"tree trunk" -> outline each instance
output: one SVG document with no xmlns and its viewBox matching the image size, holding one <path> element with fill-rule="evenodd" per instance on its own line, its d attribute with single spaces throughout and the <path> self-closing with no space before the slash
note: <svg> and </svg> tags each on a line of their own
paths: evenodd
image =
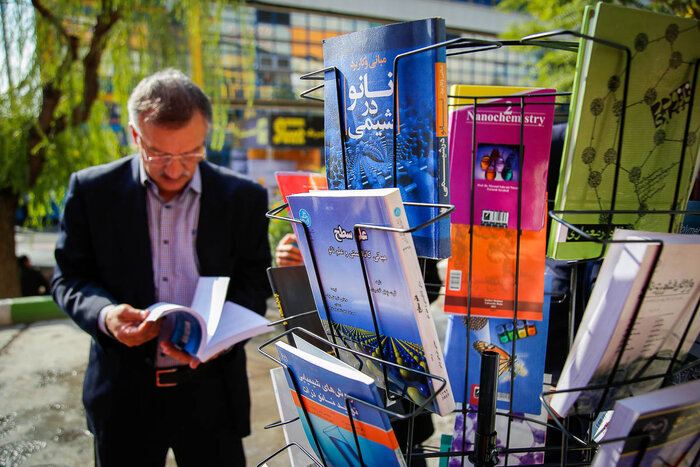
<svg viewBox="0 0 700 467">
<path fill-rule="evenodd" d="M 18 201 L 18 195 L 7 189 L 0 190 L 0 298 L 8 298 L 19 297 L 21 293 L 19 273 L 15 251 L 15 242 L 14 223 Z"/>
</svg>

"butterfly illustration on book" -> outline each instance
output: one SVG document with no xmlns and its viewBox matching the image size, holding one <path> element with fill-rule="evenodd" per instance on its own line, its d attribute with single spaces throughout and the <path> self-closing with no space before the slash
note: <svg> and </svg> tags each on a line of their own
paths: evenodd
<svg viewBox="0 0 700 467">
<path fill-rule="evenodd" d="M 516 357 L 512 357 L 509 353 L 493 344 L 482 341 L 477 341 L 473 343 L 473 348 L 482 355 L 484 351 L 491 351 L 496 352 L 499 356 L 498 374 L 499 378 L 503 375 L 509 376 L 511 368 L 512 366 L 514 369 L 514 375 L 527 375 L 527 370 L 523 362 Z"/>
</svg>

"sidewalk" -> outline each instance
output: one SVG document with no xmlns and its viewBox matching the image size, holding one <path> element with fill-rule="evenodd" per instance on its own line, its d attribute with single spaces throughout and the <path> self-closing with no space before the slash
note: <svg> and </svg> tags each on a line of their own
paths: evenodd
<svg viewBox="0 0 700 467">
<path fill-rule="evenodd" d="M 0 462 L 1 466 L 38 465 L 93 466 L 93 439 L 85 427 L 85 417 L 81 399 L 83 377 L 88 355 L 90 338 L 71 321 L 67 319 L 0 328 Z M 269 379 L 269 369 L 277 365 L 256 351 L 259 345 L 276 335 L 274 331 L 251 340 L 246 346 L 252 401 L 252 435 L 243 441 L 249 465 L 254 465 L 285 444 L 281 428 L 264 430 L 264 426 L 280 420 Z M 177 465 L 171 457 L 168 466 Z"/>
</svg>

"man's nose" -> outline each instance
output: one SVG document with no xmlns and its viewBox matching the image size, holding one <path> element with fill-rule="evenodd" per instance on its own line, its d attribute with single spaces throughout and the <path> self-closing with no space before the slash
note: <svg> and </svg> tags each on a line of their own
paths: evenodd
<svg viewBox="0 0 700 467">
<path fill-rule="evenodd" d="M 174 156 L 169 164 L 165 166 L 165 172 L 168 177 L 175 179 L 180 177 L 186 169 L 180 156 Z"/>
</svg>

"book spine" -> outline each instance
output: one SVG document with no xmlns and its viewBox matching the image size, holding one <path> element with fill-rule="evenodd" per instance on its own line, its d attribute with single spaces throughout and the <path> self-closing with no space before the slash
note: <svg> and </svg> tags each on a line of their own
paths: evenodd
<svg viewBox="0 0 700 467">
<path fill-rule="evenodd" d="M 435 400 L 437 404 L 439 415 L 447 415 L 455 409 L 455 404 L 441 347 L 431 315 L 430 306 L 422 273 L 417 258 L 414 245 L 410 234 L 404 233 L 394 233 L 397 250 L 399 254 L 408 289 L 413 305 L 413 311 L 428 367 L 427 372 L 445 379 L 446 384 Z M 394 213 L 396 209 L 404 209 L 400 194 L 398 191 L 385 199 L 388 213 Z M 400 229 L 405 229 L 409 227 L 405 216 L 397 216 L 391 215 L 391 226 Z M 430 379 L 433 390 L 437 390 L 442 383 L 436 380 Z"/>
<path fill-rule="evenodd" d="M 447 98 L 446 53 L 444 48 L 439 48 L 436 53 L 435 74 L 435 108 L 436 114 L 435 123 L 436 145 L 435 149 L 437 157 L 437 204 L 450 204 L 449 170 L 448 128 L 449 126 Z M 450 225 L 447 218 L 437 222 L 437 229 L 435 241 L 436 256 L 443 258 L 449 257 L 450 251 Z M 444 39 L 444 27 L 442 35 L 436 32 L 436 37 L 439 41 Z"/>
<path fill-rule="evenodd" d="M 565 210 L 566 191 L 571 175 L 571 164 L 573 160 L 573 148 L 578 129 L 584 92 L 580 88 L 585 81 L 587 69 L 587 61 L 583 58 L 588 55 L 593 44 L 593 41 L 582 39 L 579 48 L 583 51 L 578 54 L 575 70 L 582 70 L 574 75 L 573 92 L 567 125 L 567 130 L 560 163 L 559 180 L 555 194 L 549 193 L 548 196 L 555 196 L 554 210 Z M 552 228 L 553 232 L 549 235 L 549 242 L 547 256 L 557 259 L 573 259 L 564 257 L 560 252 L 559 243 L 565 243 L 568 229 L 565 225 L 557 221 L 553 221 Z M 585 7 L 581 34 L 589 34 L 592 21 L 596 14 L 596 10 L 589 6 Z"/>
</svg>

